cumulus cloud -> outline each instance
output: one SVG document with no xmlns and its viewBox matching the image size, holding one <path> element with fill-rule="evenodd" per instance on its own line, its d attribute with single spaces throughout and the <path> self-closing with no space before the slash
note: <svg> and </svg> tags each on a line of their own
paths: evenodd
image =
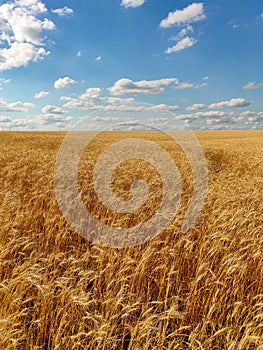
<svg viewBox="0 0 263 350">
<path fill-rule="evenodd" d="M 200 118 L 205 119 L 218 118 L 222 118 L 226 116 L 226 113 L 221 111 L 209 111 L 207 112 L 199 112 L 188 114 L 181 114 L 176 116 L 175 119 L 188 120 L 196 120 Z M 233 115 L 235 114 L 231 113 L 231 117 L 233 117 Z M 229 115 L 230 117 L 230 114 Z"/>
<path fill-rule="evenodd" d="M 47 105 L 43 107 L 42 110 L 43 113 L 52 114 L 64 114 L 65 112 L 62 108 L 55 106 L 51 105 Z"/>
<path fill-rule="evenodd" d="M 31 61 L 37 61 L 42 60 L 46 56 L 50 54 L 50 52 L 48 52 L 43 48 L 38 48 L 31 44 L 30 43 L 14 42 L 7 48 L 0 49 L 0 70 L 8 70 L 17 67 L 25 66 Z"/>
<path fill-rule="evenodd" d="M 123 104 L 119 105 L 112 105 L 100 106 L 100 109 L 105 111 L 116 112 L 144 112 L 149 111 L 154 112 L 171 111 L 175 111 L 179 109 L 179 107 L 177 106 L 171 106 L 164 104 L 154 105 L 150 106 L 138 105 L 134 105 Z"/>
<path fill-rule="evenodd" d="M 35 129 L 35 126 L 33 121 L 29 119 L 11 119 L 6 122 L 2 122 L 0 125 L 2 128 L 6 128 L 14 130 L 29 130 Z"/>
<path fill-rule="evenodd" d="M 189 33 L 193 33 L 194 29 L 191 24 L 204 20 L 206 16 L 204 12 L 204 3 L 193 3 L 181 10 L 177 10 L 168 14 L 167 18 L 163 19 L 160 24 L 160 28 L 169 28 L 175 26 L 179 26 L 183 27 L 177 35 L 169 39 L 179 41 L 173 46 L 168 48 L 164 53 L 169 54 L 183 50 L 192 46 L 198 43 L 196 39 L 188 35 Z"/>
<path fill-rule="evenodd" d="M 71 116 L 63 116 L 55 114 L 49 113 L 48 114 L 38 115 L 36 118 L 37 122 L 43 125 L 67 123 L 73 119 Z"/>
<path fill-rule="evenodd" d="M 187 107 L 186 110 L 189 111 L 194 111 L 198 110 L 203 109 L 205 108 L 205 104 L 194 104 L 192 105 Z"/>
<path fill-rule="evenodd" d="M 179 110 L 179 106 L 175 105 L 157 104 L 159 105 L 154 105 L 147 108 L 145 109 L 148 111 L 152 111 L 156 112 L 161 111 L 171 111 L 171 112 Z"/>
<path fill-rule="evenodd" d="M 27 102 L 20 102 L 20 101 L 9 103 L 3 100 L 0 100 L 0 111 L 17 112 L 27 112 L 31 109 L 35 107 L 35 105 L 31 103 Z"/>
<path fill-rule="evenodd" d="M 172 40 L 178 40 L 178 41 L 182 39 L 187 36 L 188 33 L 193 33 L 194 29 L 193 26 L 189 25 L 188 24 L 185 28 L 181 29 L 177 36 L 173 36 L 169 39 Z"/>
<path fill-rule="evenodd" d="M 250 124 L 249 123 L 248 119 L 252 117 L 245 116 L 241 117 L 235 112 L 226 112 L 214 110 L 215 111 L 210 111 L 202 112 L 204 111 L 188 114 L 176 115 L 174 119 L 177 120 L 182 120 L 188 124 L 190 123 L 194 129 L 197 125 L 197 129 L 213 129 L 213 126 L 216 126 L 216 129 L 226 129 L 234 127 L 235 128 L 242 128 L 240 122 L 243 121 L 243 128 L 246 123 Z M 258 118 L 257 121 L 259 124 Z"/>
<path fill-rule="evenodd" d="M 121 2 L 121 6 L 124 6 L 126 8 L 132 7 L 134 8 L 142 6 L 145 2 L 145 0 L 122 0 Z"/>
<path fill-rule="evenodd" d="M 73 84 L 77 82 L 69 77 L 65 77 L 63 78 L 58 78 L 54 83 L 54 87 L 57 89 L 68 87 L 68 86 Z"/>
<path fill-rule="evenodd" d="M 194 88 L 195 86 L 195 84 L 193 83 L 183 82 L 179 82 L 181 83 L 176 84 L 173 88 L 177 90 L 182 90 L 190 88 Z"/>
<path fill-rule="evenodd" d="M 244 90 L 251 90 L 258 89 L 262 87 L 263 87 L 263 82 L 261 83 L 256 83 L 251 81 L 249 82 L 245 85 L 243 87 Z"/>
<path fill-rule="evenodd" d="M 205 112 L 199 112 L 195 113 L 195 117 L 200 118 L 218 118 L 223 117 L 227 114 L 225 112 L 221 111 L 209 111 Z M 230 115 L 233 116 L 233 114 Z"/>
<path fill-rule="evenodd" d="M 0 70 L 5 70 L 26 65 L 29 61 L 36 61 L 49 54 L 43 47 L 39 48 L 38 46 L 43 46 L 45 37 L 43 35 L 44 31 L 55 29 L 55 24 L 46 18 L 43 19 L 43 14 L 47 12 L 46 6 L 39 0 L 19 0 L 0 5 L 0 29 L 2 32 L 0 39 L 0 44 L 4 45 L 0 50 Z"/>
<path fill-rule="evenodd" d="M 98 99 L 102 92 L 101 88 L 90 88 L 86 89 L 85 93 L 80 96 L 80 99 L 84 100 L 97 99 Z"/>
<path fill-rule="evenodd" d="M 98 56 L 98 58 L 97 56 L 95 60 L 97 61 L 101 61 L 102 60 L 102 56 Z"/>
<path fill-rule="evenodd" d="M 169 111 L 176 111 L 180 108 L 175 105 L 158 104 L 158 105 L 147 106 L 138 104 L 130 104 L 135 100 L 132 98 L 122 98 L 106 97 L 102 97 L 99 99 L 90 99 L 86 98 L 84 99 L 68 97 L 69 96 L 64 96 L 60 98 L 66 102 L 63 107 L 71 109 L 75 109 L 85 111 L 99 110 L 103 111 L 114 112 L 131 112 L 152 111 L 156 112 Z M 96 104 L 95 102 L 100 102 L 100 104 Z M 79 96 L 82 97 L 83 95 Z"/>
<path fill-rule="evenodd" d="M 23 7 L 27 8 L 34 14 L 43 13 L 47 12 L 46 6 L 41 2 L 43 1 L 37 0 L 16 0 L 15 2 L 18 6 L 23 8 Z"/>
<path fill-rule="evenodd" d="M 106 96 L 105 101 L 111 104 L 129 103 L 133 102 L 136 100 L 133 98 L 121 98 L 111 97 L 107 97 Z"/>
<path fill-rule="evenodd" d="M 49 93 L 48 91 L 40 91 L 40 92 L 35 94 L 34 97 L 36 99 L 38 99 L 46 97 Z"/>
<path fill-rule="evenodd" d="M 7 123 L 12 121 L 9 117 L 0 115 L 0 123 Z"/>
<path fill-rule="evenodd" d="M 204 11 L 204 7 L 203 3 L 194 3 L 181 10 L 177 10 L 168 14 L 168 17 L 161 21 L 160 26 L 162 28 L 167 28 L 171 27 L 175 25 L 187 24 L 191 23 L 198 22 L 205 19 L 206 17 Z"/>
<path fill-rule="evenodd" d="M 63 96 L 62 95 L 61 100 L 67 101 L 63 106 L 63 107 L 71 109 L 84 110 L 82 111 L 93 110 L 99 109 L 97 105 L 92 101 L 89 101 L 81 100 L 77 98 L 73 98 L 65 96 Z"/>
<path fill-rule="evenodd" d="M 248 111 L 241 113 L 240 118 L 242 119 L 240 120 L 245 119 L 250 123 L 253 122 L 263 122 L 263 112 L 257 112 Z"/>
<path fill-rule="evenodd" d="M 197 40 L 191 37 L 188 36 L 183 39 L 177 42 L 177 44 L 173 46 L 168 48 L 165 52 L 166 54 L 170 54 L 176 52 L 186 49 L 196 44 L 197 42 Z"/>
<path fill-rule="evenodd" d="M 46 18 L 40 20 L 37 16 L 47 11 L 45 5 L 40 1 L 29 2 L 23 1 L 15 1 L 17 2 L 3 4 L 0 8 L 0 12 L 2 23 L 5 24 L 6 32 L 7 35 L 12 36 L 12 40 L 19 42 L 26 42 L 38 45 L 42 44 L 43 38 L 41 35 L 43 30 L 52 30 L 55 28 L 55 24 L 51 21 Z"/>
<path fill-rule="evenodd" d="M 193 114 L 178 114 L 173 118 L 176 120 L 183 120 L 184 122 L 191 123 L 198 118 L 192 113 Z"/>
<path fill-rule="evenodd" d="M 52 12 L 60 16 L 61 17 L 73 14 L 74 11 L 70 8 L 66 6 L 65 7 L 56 9 L 52 9 Z"/>
<path fill-rule="evenodd" d="M 179 90 L 190 89 L 188 88 L 196 89 L 207 86 L 207 83 L 198 84 L 196 83 L 180 82 L 172 87 L 177 90 Z"/>
<path fill-rule="evenodd" d="M 178 83 L 178 79 L 176 78 L 171 78 L 155 80 L 144 80 L 135 82 L 129 79 L 123 78 L 117 81 L 116 81 L 113 87 L 108 88 L 109 92 L 113 95 L 125 95 L 129 94 L 133 95 L 142 94 L 160 94 L 164 92 L 164 90 L 163 86 L 167 86 L 172 84 L 174 83 Z"/>
<path fill-rule="evenodd" d="M 166 78 L 154 80 L 144 80 L 135 82 L 127 78 L 123 78 L 115 82 L 116 83 L 111 87 L 107 90 L 113 95 L 124 95 L 155 94 L 162 94 L 165 87 L 170 86 L 177 90 L 181 90 L 189 88 L 196 89 L 207 85 L 207 83 L 198 84 L 196 83 L 181 82 L 176 78 Z"/>
<path fill-rule="evenodd" d="M 248 106 L 252 104 L 251 102 L 247 102 L 244 98 L 236 98 L 216 103 L 211 104 L 207 107 L 211 109 L 224 108 L 229 108 L 240 107 L 244 107 Z"/>
<path fill-rule="evenodd" d="M 219 125 L 221 126 L 217 128 L 219 129 L 228 129 L 232 127 L 230 126 L 236 125 L 236 123 L 235 119 L 230 116 L 225 116 L 221 118 L 217 118 L 207 119 L 206 120 L 207 125 Z"/>
<path fill-rule="evenodd" d="M 102 92 L 102 89 L 98 88 L 90 88 L 86 89 L 85 93 L 79 96 L 79 99 L 87 101 L 105 102 L 106 103 L 113 104 L 130 103 L 135 101 L 135 99 L 133 98 L 125 98 L 109 97 L 105 97 L 101 96 Z M 66 99 L 65 95 L 62 99 Z"/>
</svg>

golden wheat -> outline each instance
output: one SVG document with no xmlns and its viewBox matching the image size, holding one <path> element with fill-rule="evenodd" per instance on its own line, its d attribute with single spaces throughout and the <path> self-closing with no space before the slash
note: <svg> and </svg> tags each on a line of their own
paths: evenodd
<svg viewBox="0 0 263 350">
<path fill-rule="evenodd" d="M 0 218 L 1 222 L 0 281 L 0 350 L 33 350 L 89 349 L 93 350 L 128 349 L 144 350 L 149 349 L 209 349 L 242 350 L 263 349 L 263 308 L 262 163 L 263 131 L 196 132 L 206 156 L 209 170 L 209 191 L 205 206 L 196 224 L 185 234 L 181 234 L 179 229 L 193 190 L 191 182 L 191 169 L 188 161 L 181 151 L 157 133 L 137 133 L 139 137 L 153 140 L 166 150 L 176 159 L 182 178 L 183 197 L 181 207 L 175 219 L 167 229 L 150 242 L 138 247 L 119 249 L 107 248 L 88 242 L 70 228 L 59 209 L 55 197 L 53 179 L 56 156 L 65 133 L 0 132 L 1 146 L 0 161 L 1 177 Z M 92 187 L 92 170 L 100 153 L 115 141 L 123 137 L 131 137 L 126 133 L 109 133 L 100 135 L 90 146 L 89 152 L 84 153 L 80 163 L 78 185 L 87 208 L 103 222 L 115 226 L 131 227 L 151 216 L 157 208 L 162 189 L 160 179 L 149 164 L 134 160 L 117 168 L 113 175 L 113 186 L 120 198 L 129 199 L 129 189 L 135 175 L 149 182 L 149 197 L 145 206 L 134 214 L 116 215 L 100 204 Z"/>
</svg>

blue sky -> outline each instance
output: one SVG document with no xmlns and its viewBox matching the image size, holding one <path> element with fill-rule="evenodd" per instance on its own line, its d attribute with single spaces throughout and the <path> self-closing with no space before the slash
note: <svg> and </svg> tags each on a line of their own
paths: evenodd
<svg viewBox="0 0 263 350">
<path fill-rule="evenodd" d="M 84 117 L 88 117 L 90 129 L 103 129 L 109 124 L 135 119 L 149 122 L 158 127 L 174 130 L 179 123 L 193 129 L 262 129 L 263 113 L 263 40 L 263 4 L 255 0 L 249 1 L 228 0 L 195 2 L 175 0 L 84 0 L 52 1 L 28 0 L 0 1 L 0 130 L 67 130 Z"/>
</svg>

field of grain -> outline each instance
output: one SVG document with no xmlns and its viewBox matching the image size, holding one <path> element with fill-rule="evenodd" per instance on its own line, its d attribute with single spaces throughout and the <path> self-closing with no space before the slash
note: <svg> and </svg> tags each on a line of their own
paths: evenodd
<svg viewBox="0 0 263 350">
<path fill-rule="evenodd" d="M 196 133 L 207 159 L 209 174 L 208 194 L 204 209 L 195 225 L 185 234 L 180 233 L 180 226 L 193 191 L 190 165 L 180 149 L 158 133 L 144 134 L 139 132 L 137 136 L 155 141 L 176 159 L 182 180 L 182 203 L 177 216 L 167 229 L 151 241 L 136 247 L 120 249 L 107 248 L 87 241 L 71 229 L 59 209 L 54 192 L 54 167 L 58 150 L 65 134 L 61 133 L 27 132 L 0 132 L 0 170 L 1 174 L 0 215 L 1 227 L 0 244 L 0 350 L 73 350 L 88 349 L 92 350 L 129 349 L 141 350 L 152 349 L 190 349 L 263 350 L 263 244 L 262 225 L 263 221 L 262 186 L 263 131 L 219 131 Z M 149 198 L 145 206 L 134 215 L 117 215 L 109 211 L 100 204 L 92 187 L 92 170 L 99 154 L 111 144 L 122 137 L 132 137 L 127 133 L 110 133 L 100 135 L 83 155 L 79 167 L 79 189 L 88 210 L 101 221 L 113 226 L 131 227 L 153 215 L 162 194 L 161 180 L 149 164 L 133 160 L 118 168 L 113 175 L 113 187 L 118 195 L 124 199 L 129 198 L 131 181 L 137 177 L 145 179 L 149 184 Z"/>
</svg>

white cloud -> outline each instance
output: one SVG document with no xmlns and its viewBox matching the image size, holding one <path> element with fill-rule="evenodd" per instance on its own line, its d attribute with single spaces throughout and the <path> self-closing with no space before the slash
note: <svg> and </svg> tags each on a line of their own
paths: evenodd
<svg viewBox="0 0 263 350">
<path fill-rule="evenodd" d="M 77 53 L 77 57 L 81 57 L 82 53 L 83 52 L 79 51 Z"/>
<path fill-rule="evenodd" d="M 13 42 L 9 48 L 0 49 L 0 70 L 8 70 L 12 68 L 17 67 L 25 66 L 31 61 L 37 61 L 41 60 L 46 56 L 50 54 L 50 52 L 48 52 L 43 48 L 38 48 L 33 45 L 29 43 Z"/>
<path fill-rule="evenodd" d="M 163 86 L 167 86 L 179 82 L 177 78 L 173 78 L 154 80 L 144 80 L 135 82 L 129 79 L 123 78 L 117 81 L 116 81 L 113 87 L 108 88 L 109 92 L 113 95 L 125 95 L 129 94 L 133 95 L 142 94 L 160 94 L 164 92 L 164 90 Z"/>
<path fill-rule="evenodd" d="M 204 80 L 208 80 L 209 78 L 209 76 L 205 76 L 201 79 Z"/>
<path fill-rule="evenodd" d="M 192 121 L 197 120 L 201 118 L 202 119 L 206 119 L 206 120 L 210 119 L 217 120 L 221 120 L 221 122 L 224 118 L 228 118 L 229 119 L 234 117 L 235 116 L 234 113 L 227 113 L 220 111 L 210 111 L 206 112 L 199 112 L 188 114 L 184 114 L 178 115 L 174 118 L 177 119 Z"/>
<path fill-rule="evenodd" d="M 256 116 L 252 117 L 249 117 L 248 119 L 248 123 L 261 122 L 263 122 L 263 117 L 261 116 Z"/>
<path fill-rule="evenodd" d="M 0 83 L 2 83 L 6 84 L 12 81 L 10 80 L 12 79 L 8 79 L 0 78 Z"/>
<path fill-rule="evenodd" d="M 259 116 L 263 117 L 263 112 L 256 112 L 250 111 L 247 111 L 243 112 L 239 115 L 242 117 L 253 117 L 257 115 L 261 115 Z"/>
<path fill-rule="evenodd" d="M 51 30 L 55 30 L 55 24 L 46 18 L 43 19 L 43 13 L 47 13 L 47 8 L 41 0 L 17 0 L 13 2 L 10 2 L 0 5 L 0 29 L 2 33 L 0 36 L 0 45 L 4 45 L 0 50 L 0 70 L 7 70 L 16 67 L 27 65 L 28 62 L 38 60 L 49 54 L 43 47 L 39 48 L 38 46 L 43 46 L 45 37 L 43 35 L 43 31 Z"/>
<path fill-rule="evenodd" d="M 263 17 L 263 11 L 260 16 L 262 19 Z"/>
<path fill-rule="evenodd" d="M 248 111 L 241 113 L 240 117 L 242 118 L 240 119 L 247 119 L 248 122 L 263 122 L 263 112 L 255 112 Z"/>
<path fill-rule="evenodd" d="M 122 104 L 134 102 L 136 100 L 133 98 L 123 98 L 111 97 L 113 96 L 107 97 L 101 96 L 102 92 L 102 88 L 90 88 L 86 89 L 85 93 L 77 97 L 79 98 L 73 98 L 65 96 L 61 96 L 61 100 L 68 101 L 70 101 L 70 106 L 73 102 L 74 106 L 77 102 L 78 106 L 81 102 L 79 100 L 85 101 L 89 103 L 87 104 L 85 103 L 81 106 L 88 109 L 92 108 L 93 109 L 95 105 L 94 106 L 94 102 L 99 102 L 113 104 Z M 102 106 L 98 106 L 99 108 Z"/>
<path fill-rule="evenodd" d="M 187 111 L 194 111 L 198 110 L 203 109 L 205 108 L 205 104 L 193 104 L 193 105 L 186 108 Z"/>
<path fill-rule="evenodd" d="M 65 77 L 63 78 L 58 78 L 54 83 L 54 87 L 57 89 L 68 87 L 68 86 L 73 84 L 77 82 L 69 77 Z"/>
<path fill-rule="evenodd" d="M 193 38 L 188 36 L 178 42 L 177 43 L 177 44 L 173 46 L 168 48 L 165 52 L 167 54 L 171 54 L 171 53 L 180 51 L 190 47 L 196 44 L 197 42 L 197 40 Z"/>
<path fill-rule="evenodd" d="M 44 3 L 41 2 L 43 1 L 37 0 L 16 0 L 16 4 L 21 7 L 27 8 L 30 12 L 34 14 L 43 13 L 47 12 L 47 9 Z"/>
<path fill-rule="evenodd" d="M 229 100 L 216 103 L 211 104 L 207 107 L 211 109 L 218 108 L 222 108 L 244 107 L 248 106 L 252 104 L 251 102 L 247 102 L 244 98 L 234 98 Z"/>
<path fill-rule="evenodd" d="M 15 120 L 10 120 L 1 124 L 1 127 L 16 130 L 24 130 L 35 129 L 34 123 L 32 120 L 28 119 L 13 119 Z"/>
<path fill-rule="evenodd" d="M 82 111 L 91 110 L 95 110 L 100 108 L 96 105 L 95 105 L 93 101 L 89 101 L 81 100 L 77 98 L 73 98 L 65 96 L 64 96 L 60 98 L 62 99 L 61 100 L 67 101 L 63 106 L 63 107 L 71 109 L 84 110 Z"/>
<path fill-rule="evenodd" d="M 60 16 L 61 17 L 68 15 L 74 14 L 72 13 L 74 12 L 70 7 L 69 9 L 66 5 L 65 7 L 56 9 L 52 9 L 52 12 Z"/>
<path fill-rule="evenodd" d="M 145 0 L 122 0 L 121 5 L 122 6 L 124 6 L 126 8 L 132 7 L 135 8 L 140 6 L 144 4 L 145 2 Z"/>
<path fill-rule="evenodd" d="M 135 82 L 127 78 L 123 78 L 117 81 L 116 81 L 113 87 L 108 88 L 108 91 L 113 95 L 126 95 L 131 94 L 129 95 L 150 94 L 162 94 L 164 91 L 164 87 L 169 86 L 177 90 L 181 90 L 189 88 L 196 89 L 207 85 L 207 83 L 198 84 L 196 83 L 181 82 L 176 78 L 166 78 L 155 80 L 144 80 Z"/>
<path fill-rule="evenodd" d="M 97 98 L 101 95 L 102 91 L 101 88 L 89 88 L 87 89 L 86 89 L 85 93 L 80 96 L 80 99 L 84 100 L 99 99 Z"/>
<path fill-rule="evenodd" d="M 145 109 L 148 111 L 152 111 L 156 112 L 161 111 L 175 111 L 179 110 L 179 107 L 176 105 L 172 105 L 160 104 L 158 105 L 154 105 L 147 108 Z"/>
<path fill-rule="evenodd" d="M 27 112 L 31 109 L 35 107 L 35 105 L 31 103 L 27 102 L 20 102 L 20 101 L 9 103 L 3 100 L 0 100 L 0 111 L 17 112 Z"/>
<path fill-rule="evenodd" d="M 245 85 L 243 87 L 244 90 L 249 90 L 258 89 L 262 87 L 263 87 L 263 82 L 261 83 L 256 83 L 251 81 L 249 82 Z"/>
<path fill-rule="evenodd" d="M 97 61 L 101 61 L 102 60 L 102 56 L 98 56 L 98 58 L 97 56 L 95 60 Z"/>
<path fill-rule="evenodd" d="M 55 24 L 51 21 L 46 18 L 40 20 L 37 16 L 47 11 L 45 5 L 40 1 L 28 2 L 30 1 L 16 1 L 18 2 L 3 4 L 5 5 L 0 6 L 0 13 L 2 20 L 6 26 L 6 34 L 12 36 L 12 40 L 19 42 L 26 42 L 37 45 L 41 45 L 43 40 L 41 36 L 43 30 L 52 30 L 55 28 Z"/>
<path fill-rule="evenodd" d="M 207 129 L 207 125 L 209 130 L 210 129 L 212 128 L 210 126 L 216 125 L 218 129 L 225 129 L 231 126 L 231 125 L 235 125 L 235 129 L 236 128 L 238 127 L 238 123 L 241 120 L 238 115 L 234 112 L 212 111 L 209 111 L 205 112 L 199 112 L 188 114 L 183 114 L 175 116 L 174 120 L 182 120 L 187 123 L 191 123 L 192 127 L 196 125 L 198 125 L 197 129 Z"/>
<path fill-rule="evenodd" d="M 192 26 L 190 25 L 188 25 L 180 31 L 177 36 L 173 36 L 169 39 L 172 40 L 180 40 L 185 37 L 188 33 L 193 33 L 194 30 Z"/>
<path fill-rule="evenodd" d="M 203 3 L 194 3 L 181 10 L 177 10 L 174 12 L 169 12 L 168 17 L 161 21 L 160 26 L 162 28 L 167 28 L 180 24 L 186 24 L 200 21 L 205 19 L 206 17 L 204 13 L 204 8 Z"/>
<path fill-rule="evenodd" d="M 122 105 L 112 105 L 100 106 L 100 109 L 105 111 L 116 112 L 138 112 L 149 111 L 153 112 L 170 111 L 175 111 L 179 109 L 179 107 L 177 106 L 171 106 L 163 104 L 149 106 L 139 105 L 134 105 L 124 104 Z"/>
<path fill-rule="evenodd" d="M 35 94 L 34 97 L 36 99 L 38 99 L 46 97 L 46 96 L 50 93 L 46 91 L 42 91 L 40 92 Z"/>
<path fill-rule="evenodd" d="M 150 111 L 154 112 L 171 111 L 176 111 L 180 108 L 175 105 L 168 105 L 164 104 L 154 105 L 147 106 L 138 104 L 130 104 L 135 100 L 129 98 L 125 99 L 110 97 L 106 97 L 99 100 L 101 104 L 95 104 L 93 100 L 73 98 L 71 97 L 63 96 L 60 100 L 68 101 L 62 106 L 66 108 L 86 111 L 97 110 L 112 112 L 133 112 Z"/>
<path fill-rule="evenodd" d="M 7 33 L 11 33 L 11 27 L 8 22 L 4 21 L 4 19 L 0 17 L 0 31 L 5 34 Z M 1 39 L 1 40 L 5 40 L 4 36 L 2 34 Z M 9 36 L 7 36 L 6 39 L 6 41 L 8 37 L 9 39 Z M 1 6 L 0 9 L 1 11 Z"/>
<path fill-rule="evenodd" d="M 175 120 L 179 120 L 190 121 L 190 122 L 194 120 L 195 119 L 196 119 L 195 115 L 193 114 L 179 114 L 174 117 Z"/>
<path fill-rule="evenodd" d="M 195 83 L 180 82 L 172 88 L 174 88 L 174 89 L 179 90 L 190 89 L 188 88 L 196 89 L 207 86 L 207 83 L 205 83 L 199 84 Z"/>
<path fill-rule="evenodd" d="M 64 101 L 68 101 L 72 100 L 72 97 L 66 96 L 62 96 L 61 95 L 60 100 Z"/>
<path fill-rule="evenodd" d="M 218 118 L 223 117 L 227 114 L 225 112 L 219 111 L 209 111 L 205 112 L 199 112 L 195 113 L 195 117 L 198 118 Z"/>
<path fill-rule="evenodd" d="M 8 118 L 10 117 L 0 115 L 0 123 L 7 123 L 12 121 L 12 119 Z"/>
<path fill-rule="evenodd" d="M 133 98 L 121 98 L 111 97 L 107 97 L 106 96 L 105 101 L 111 104 L 129 103 L 133 102 L 136 100 Z"/>
<path fill-rule="evenodd" d="M 211 125 L 215 124 L 217 125 L 221 125 L 220 129 L 225 129 L 232 125 L 236 123 L 235 118 L 226 115 L 226 116 L 221 117 L 217 118 L 206 119 L 206 121 L 207 125 Z"/>
<path fill-rule="evenodd" d="M 67 123 L 73 119 L 71 116 L 63 116 L 55 114 L 49 113 L 50 114 L 38 115 L 36 118 L 37 122 L 43 125 L 55 124 L 60 123 Z"/>
<path fill-rule="evenodd" d="M 51 105 L 47 105 L 42 108 L 42 112 L 48 114 L 64 114 L 65 112 L 62 108 L 55 106 Z"/>
<path fill-rule="evenodd" d="M 2 84 L 6 84 L 12 81 L 10 80 L 12 79 L 8 79 L 0 78 L 0 90 L 2 90 Z"/>
<path fill-rule="evenodd" d="M 41 45 L 43 40 L 40 34 L 41 34 L 42 30 L 51 30 L 55 29 L 54 23 L 45 18 L 42 22 L 33 16 L 29 15 L 22 14 L 18 14 L 13 14 L 12 18 L 9 20 L 9 24 L 11 25 L 13 32 L 15 40 L 19 42 L 26 42 L 31 43 L 37 45 Z"/>
<path fill-rule="evenodd" d="M 195 84 L 193 83 L 182 82 L 178 83 L 178 84 L 174 86 L 174 89 L 178 90 L 182 90 L 190 88 L 194 88 L 195 86 Z"/>
</svg>

